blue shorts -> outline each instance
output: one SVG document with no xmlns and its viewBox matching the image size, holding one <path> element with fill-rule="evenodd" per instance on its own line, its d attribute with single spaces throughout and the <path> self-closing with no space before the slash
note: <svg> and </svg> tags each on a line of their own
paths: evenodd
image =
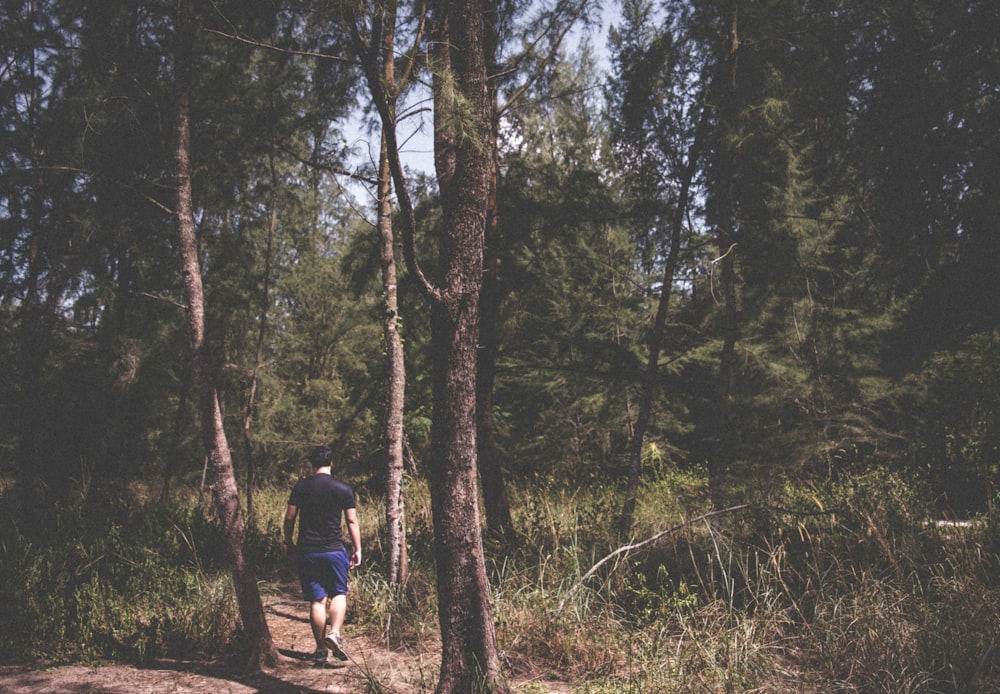
<svg viewBox="0 0 1000 694">
<path fill-rule="evenodd" d="M 299 552 L 297 560 L 299 574 L 304 600 L 315 602 L 324 600 L 328 597 L 333 597 L 347 594 L 347 578 L 350 558 L 346 548 L 335 552 L 311 553 Z"/>
</svg>

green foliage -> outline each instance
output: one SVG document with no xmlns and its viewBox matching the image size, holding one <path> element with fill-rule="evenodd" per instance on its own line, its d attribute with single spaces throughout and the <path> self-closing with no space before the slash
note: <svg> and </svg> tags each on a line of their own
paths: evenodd
<svg viewBox="0 0 1000 694">
<path fill-rule="evenodd" d="M 774 507 L 740 511 L 676 530 L 649 547 L 622 555 L 577 587 L 589 567 L 616 548 L 614 487 L 530 485 L 512 489 L 514 519 L 525 540 L 515 552 L 492 556 L 490 580 L 498 638 L 512 671 L 571 682 L 575 692 L 745 691 L 763 687 L 776 691 L 987 691 L 1000 684 L 1000 662 L 992 646 L 1000 613 L 998 516 L 991 513 L 970 527 L 928 525 L 928 488 L 887 469 L 876 469 L 813 488 L 788 485 L 773 494 Z M 97 661 L 142 662 L 154 657 L 214 656 L 233 646 L 240 634 L 228 573 L 218 564 L 222 540 L 193 497 L 178 497 L 169 509 L 150 502 L 143 488 L 92 491 L 75 506 L 53 510 L 59 531 L 37 539 L 23 532 L 9 488 L 3 497 L 0 545 L 0 658 L 4 661 Z M 366 563 L 352 578 L 349 623 L 394 650 L 420 654 L 436 648 L 436 604 L 426 485 L 407 486 L 408 517 L 416 531 L 410 540 L 411 578 L 404 592 L 389 587 L 383 576 L 378 547 L 384 522 L 380 502 L 359 488 Z M 666 468 L 641 491 L 636 540 L 682 523 L 706 508 L 703 476 Z M 288 581 L 290 569 L 280 557 L 280 519 L 287 488 L 271 486 L 258 493 L 258 519 L 249 532 L 250 556 L 265 580 Z M 418 692 L 432 689 L 435 679 L 431 670 L 416 672 Z M 379 672 L 365 671 L 370 691 L 385 691 Z"/>
<path fill-rule="evenodd" d="M 1000 662 L 992 652 L 992 623 L 1000 614 L 1000 595 L 993 568 L 999 560 L 990 524 L 938 531 L 926 524 L 927 490 L 885 469 L 847 477 L 820 492 L 786 488 L 783 506 L 814 514 L 792 514 L 777 508 L 721 517 L 722 534 L 704 524 L 681 530 L 640 552 L 620 558 L 574 593 L 566 593 L 583 571 L 603 553 L 578 542 L 586 528 L 562 539 L 562 551 L 512 565 L 506 562 L 497 570 L 495 604 L 501 643 L 517 650 L 519 663 L 529 661 L 574 681 L 574 691 L 746 691 L 764 687 L 771 691 L 831 690 L 864 691 L 985 691 L 996 685 Z M 584 491 L 560 496 L 551 489 L 521 493 L 530 517 L 546 506 L 551 520 L 569 518 L 567 506 L 586 505 L 591 499 Z M 679 475 L 643 490 L 654 498 L 688 483 Z M 656 530 L 677 524 L 685 514 L 666 512 Z M 570 597 L 562 611 L 551 609 L 560 596 Z M 528 536 L 527 547 L 539 546 L 545 537 Z M 977 606 L 984 611 L 978 619 L 971 615 Z"/>
<path fill-rule="evenodd" d="M 29 660 L 106 660 L 142 662 L 155 657 L 218 653 L 221 645 L 231 644 L 239 629 L 235 600 L 228 571 L 221 565 L 222 541 L 214 527 L 196 507 L 165 509 L 125 495 L 89 503 L 112 510 L 111 514 L 71 509 L 54 509 L 57 532 L 41 536 L 22 532 L 7 493 L 3 498 L 0 574 L 4 628 L 0 634 L 0 658 L 6 662 Z"/>
<path fill-rule="evenodd" d="M 911 442 L 907 450 L 937 493 L 936 504 L 943 512 L 964 515 L 983 509 L 995 494 L 1000 446 L 996 424 L 1000 413 L 998 357 L 998 331 L 972 334 L 953 350 L 935 352 L 898 386 L 896 397 L 904 411 L 900 413 Z"/>
<path fill-rule="evenodd" d="M 612 44 L 614 71 L 602 104 L 599 72 L 586 50 L 557 62 L 503 110 L 498 191 L 502 303 L 494 417 L 523 546 L 495 551 L 492 573 L 501 639 L 523 659 L 580 681 L 584 691 L 678 691 L 807 687 L 854 690 L 987 690 L 997 681 L 991 626 L 997 624 L 998 314 L 998 78 L 996 2 L 756 3 L 742 4 L 730 43 L 731 2 L 626 2 Z M 0 473 L 5 475 L 0 540 L 0 653 L 4 659 L 52 656 L 137 660 L 212 649 L 236 636 L 217 532 L 191 497 L 167 510 L 127 485 L 170 481 L 181 498 L 192 491 L 202 470 L 171 221 L 164 207 L 170 188 L 170 13 L 144 13 L 112 3 L 6 5 L 0 28 L 5 74 L 0 151 Z M 249 441 L 262 480 L 247 548 L 266 573 L 288 576 L 277 564 L 281 510 L 307 444 L 334 441 L 340 464 L 365 497 L 365 546 L 378 546 L 382 348 L 370 228 L 332 174 L 345 155 L 341 127 L 354 105 L 352 69 L 304 54 L 336 51 L 342 38 L 331 6 L 293 16 L 284 5 L 221 2 L 203 20 L 276 46 L 295 45 L 295 56 L 199 31 L 193 160 L 210 329 L 229 441 L 239 441 L 251 372 L 260 367 Z M 705 104 L 710 117 L 687 226 L 647 443 L 635 532 L 639 539 L 708 510 L 706 459 L 725 445 L 730 499 L 800 512 L 765 511 L 677 532 L 650 551 L 603 567 L 557 615 L 551 608 L 618 540 L 613 533 L 652 304 L 664 258 L 662 231 L 676 201 L 678 176 Z M 419 466 L 406 491 L 414 600 L 383 585 L 378 550 L 357 584 L 356 621 L 395 644 L 424 644 L 434 618 L 433 529 L 422 477 L 431 418 L 427 309 L 403 271 L 400 286 L 409 371 L 406 429 Z M 733 233 L 739 327 L 725 400 L 727 434 L 716 435 L 722 331 L 717 236 Z M 422 258 L 435 258 L 438 214 L 428 187 L 418 200 Z M 973 529 L 936 530 L 924 524 L 933 513 L 986 519 Z"/>
</svg>

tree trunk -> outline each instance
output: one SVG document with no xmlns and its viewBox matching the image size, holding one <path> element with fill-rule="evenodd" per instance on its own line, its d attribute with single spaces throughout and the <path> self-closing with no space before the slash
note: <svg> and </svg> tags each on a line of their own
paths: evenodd
<svg viewBox="0 0 1000 694">
<path fill-rule="evenodd" d="M 433 417 L 429 469 L 442 648 L 438 694 L 508 691 L 502 680 L 490 603 L 479 515 L 476 440 L 476 375 L 479 334 L 479 299 L 482 281 L 484 237 L 489 194 L 491 112 L 487 96 L 483 41 L 483 11 L 480 0 L 444 0 L 435 9 L 435 45 L 434 114 L 435 164 L 443 211 L 439 285 L 432 284 L 421 269 L 416 256 L 416 220 L 400 160 L 395 130 L 394 85 L 387 85 L 357 29 L 354 33 L 368 84 L 383 125 L 388 163 L 401 209 L 404 258 L 411 277 L 431 303 L 433 370 Z"/>
<path fill-rule="evenodd" d="M 402 171 L 396 134 L 396 104 L 401 87 L 396 76 L 395 24 L 397 13 L 396 2 L 392 1 L 374 4 L 370 25 L 359 15 L 350 16 L 352 42 L 363 69 L 373 102 L 379 114 L 382 130 L 377 188 L 379 250 L 384 296 L 383 328 L 386 345 L 386 405 L 383 440 L 386 456 L 386 509 L 388 553 L 388 580 L 391 586 L 402 587 L 408 579 L 408 565 L 403 487 L 405 435 L 403 424 L 405 393 L 405 358 L 399 327 L 397 288 L 391 196 L 394 181 L 402 213 L 405 241 L 412 242 L 414 235 L 414 214 Z M 407 83 L 413 61 L 403 71 L 403 83 Z M 364 31 L 369 25 L 371 35 L 366 37 Z"/>
<path fill-rule="evenodd" d="M 514 527 L 502 467 L 502 456 L 496 441 L 493 414 L 493 401 L 499 340 L 497 330 L 500 319 L 501 287 L 498 276 L 500 240 L 497 207 L 497 197 L 499 164 L 497 150 L 498 124 L 496 116 L 496 90 L 490 87 L 491 120 L 489 193 L 484 246 L 483 277 L 480 298 L 480 330 L 477 375 L 477 443 L 482 490 L 488 534 L 509 547 L 517 543 L 517 534 Z"/>
<path fill-rule="evenodd" d="M 276 225 L 277 212 L 273 192 L 276 184 L 272 160 L 271 164 L 272 182 L 272 195 L 267 235 L 262 294 L 261 315 L 259 324 L 255 356 L 243 409 L 241 426 L 246 466 L 246 480 L 247 518 L 254 519 L 254 495 L 258 482 L 251 432 L 251 428 L 267 331 L 271 266 L 273 251 L 273 242 Z"/>
<path fill-rule="evenodd" d="M 209 344 L 206 338 L 204 297 L 194 214 L 190 166 L 190 86 L 195 31 L 193 1 L 185 0 L 179 6 L 178 32 L 180 38 L 176 69 L 176 93 L 174 174 L 176 182 L 175 214 L 186 302 L 193 386 L 197 400 L 203 445 L 208 460 L 214 509 L 222 531 L 242 621 L 250 640 L 251 650 L 248 666 L 253 670 L 276 661 L 277 656 L 265 618 L 254 572 L 243 556 L 245 525 L 240 506 L 230 450 L 223 427 L 222 414 L 214 382 Z"/>
<path fill-rule="evenodd" d="M 710 496 L 713 510 L 725 509 L 726 476 L 729 460 L 728 410 L 734 369 L 735 347 L 738 331 L 735 283 L 735 243 L 725 247 L 732 234 L 720 232 L 719 246 L 722 256 L 718 261 L 721 265 L 721 279 L 724 305 L 723 332 L 723 345 L 720 361 L 714 411 L 715 419 L 713 426 L 712 442 L 708 464 Z"/>
<path fill-rule="evenodd" d="M 405 359 L 398 321 L 397 284 L 392 223 L 391 192 L 391 175 L 389 170 L 386 138 L 382 136 L 378 184 L 378 224 L 384 299 L 383 327 L 386 344 L 386 406 L 384 436 L 386 455 L 386 513 L 389 554 L 388 578 L 390 585 L 398 587 L 405 585 L 408 574 L 408 559 L 406 549 L 405 509 L 403 495 L 403 422 L 405 387 Z"/>
<path fill-rule="evenodd" d="M 432 426 L 431 491 L 435 532 L 435 554 L 438 573 L 439 616 L 442 636 L 442 660 L 438 694 L 489 689 L 485 683 L 497 679 L 499 669 L 479 521 L 476 469 L 475 390 L 475 353 L 478 336 L 474 291 L 469 286 L 463 296 L 447 297 L 445 304 L 433 306 L 434 384 L 434 417 Z M 468 274 L 467 281 L 476 282 Z M 468 249 L 463 255 L 469 259 Z"/>
<path fill-rule="evenodd" d="M 491 115 L 483 50 L 483 11 L 481 0 L 444 0 L 436 16 L 450 76 L 435 84 L 435 158 L 444 214 L 439 296 L 432 304 L 432 344 L 434 357 L 432 447 L 430 470 L 442 646 L 442 660 L 437 692 L 504 691 L 490 604 L 480 526 L 477 478 L 476 375 L 479 338 L 479 301 L 482 282 L 484 238 L 489 197 Z M 459 122 L 463 136 L 456 136 Z M 459 101 L 467 108 L 459 113 Z"/>
<path fill-rule="evenodd" d="M 644 438 L 651 415 L 653 398 L 658 378 L 658 364 L 665 331 L 666 322 L 680 248 L 681 236 L 692 184 L 697 167 L 703 137 L 707 124 L 707 108 L 705 108 L 695 133 L 681 177 L 676 206 L 672 215 L 669 248 L 662 281 L 662 286 L 650 340 L 648 358 L 641 391 L 638 416 L 633 431 L 629 462 L 629 474 L 624 505 L 619 525 L 619 534 L 622 539 L 627 538 L 631 531 L 641 474 L 641 457 Z"/>
<path fill-rule="evenodd" d="M 712 440 L 707 463 L 710 495 L 713 510 L 725 509 L 726 478 L 730 455 L 728 423 L 728 412 L 734 371 L 735 345 L 738 335 L 738 319 L 735 260 L 737 248 L 733 204 L 733 161 L 725 165 L 726 171 L 721 183 L 724 188 L 718 233 L 719 264 L 723 297 L 723 343 L 715 395 Z M 736 121 L 737 56 L 739 47 L 738 28 L 738 3 L 734 2 L 731 12 L 726 61 L 720 61 L 720 68 L 729 70 L 716 78 L 725 117 Z M 738 151 L 724 151 L 721 156 L 734 160 L 738 156 Z M 723 87 L 727 76 L 729 85 Z"/>
</svg>

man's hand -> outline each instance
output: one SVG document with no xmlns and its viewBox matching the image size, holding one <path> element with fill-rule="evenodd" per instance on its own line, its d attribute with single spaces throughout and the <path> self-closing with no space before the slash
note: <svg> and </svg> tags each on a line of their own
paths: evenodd
<svg viewBox="0 0 1000 694">
<path fill-rule="evenodd" d="M 355 548 L 353 552 L 350 557 L 350 562 L 349 569 L 353 569 L 359 566 L 361 562 L 361 553 L 360 548 Z"/>
</svg>

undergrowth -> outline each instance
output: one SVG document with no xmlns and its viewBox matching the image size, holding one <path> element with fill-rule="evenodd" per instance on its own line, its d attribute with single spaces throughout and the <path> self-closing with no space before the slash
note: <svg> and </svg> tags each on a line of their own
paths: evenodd
<svg viewBox="0 0 1000 694">
<path fill-rule="evenodd" d="M 687 523 L 709 510 L 699 475 L 663 473 L 643 489 L 632 542 L 672 529 L 656 542 L 616 555 L 591 573 L 590 568 L 628 543 L 616 537 L 618 493 L 612 485 L 581 489 L 555 485 L 510 490 L 519 540 L 512 548 L 488 542 L 488 565 L 498 643 L 510 682 L 524 682 L 517 691 L 537 693 L 539 680 L 562 680 L 575 692 L 983 692 L 1000 690 L 1000 665 L 995 624 L 1000 623 L 999 514 L 989 513 L 968 528 L 928 524 L 926 495 L 919 485 L 882 469 L 819 486 L 769 490 L 767 503 Z M 83 505 L 61 509 L 57 534 L 25 533 L 7 495 L 0 507 L 0 656 L 4 661 L 103 660 L 139 662 L 163 655 L 212 654 L 239 644 L 239 624 L 216 527 L 195 497 L 167 506 L 121 498 L 114 513 L 91 513 Z M 385 532 L 381 500 L 358 495 L 366 563 L 352 578 L 349 623 L 397 651 L 426 654 L 438 648 L 436 599 L 429 503 L 424 485 L 412 484 L 406 492 L 411 579 L 402 591 L 385 582 L 381 540 Z M 248 551 L 265 588 L 289 584 L 294 578 L 280 551 L 280 520 L 288 490 L 261 491 L 248 535 Z M 430 669 L 410 689 L 432 692 L 436 679 Z M 370 672 L 369 691 L 392 691 Z"/>
</svg>

